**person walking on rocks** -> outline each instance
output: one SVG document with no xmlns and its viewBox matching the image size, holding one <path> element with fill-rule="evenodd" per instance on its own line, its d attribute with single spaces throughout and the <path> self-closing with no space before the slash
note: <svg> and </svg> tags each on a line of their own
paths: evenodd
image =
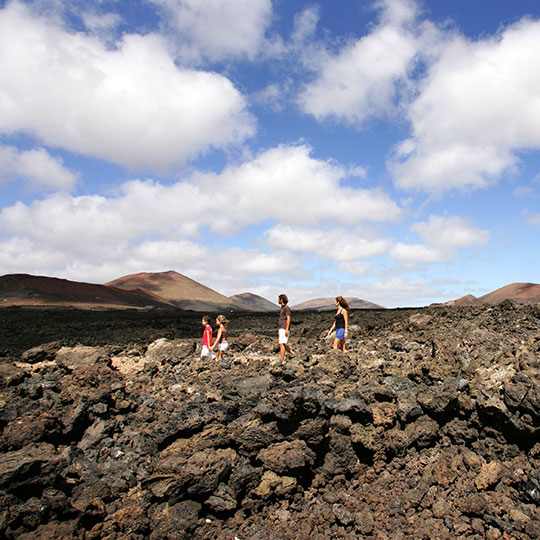
<svg viewBox="0 0 540 540">
<path fill-rule="evenodd" d="M 224 352 L 228 349 L 227 332 L 227 326 L 229 321 L 226 319 L 224 315 L 220 315 L 216 318 L 216 322 L 218 325 L 218 329 L 215 342 L 211 349 L 217 348 L 218 351 L 216 361 L 220 361 L 222 359 Z"/>
<path fill-rule="evenodd" d="M 209 357 L 214 360 L 215 354 L 213 351 L 212 334 L 213 334 L 211 325 L 210 324 L 210 316 L 203 316 L 201 321 L 204 328 L 203 335 L 203 344 L 201 352 L 201 358 L 205 358 Z"/>
<path fill-rule="evenodd" d="M 349 305 L 346 299 L 341 296 L 335 297 L 335 303 L 337 310 L 334 322 L 327 335 L 329 338 L 335 328 L 336 333 L 332 348 L 335 349 L 340 349 L 344 352 L 346 352 L 345 343 L 348 333 Z"/>
<path fill-rule="evenodd" d="M 291 311 L 288 305 L 288 297 L 284 294 L 280 294 L 278 298 L 278 302 L 281 307 L 278 326 L 278 341 L 280 349 L 280 354 L 282 363 L 285 359 L 285 354 L 287 353 L 291 356 L 295 355 L 288 344 L 289 332 L 291 321 Z"/>
</svg>

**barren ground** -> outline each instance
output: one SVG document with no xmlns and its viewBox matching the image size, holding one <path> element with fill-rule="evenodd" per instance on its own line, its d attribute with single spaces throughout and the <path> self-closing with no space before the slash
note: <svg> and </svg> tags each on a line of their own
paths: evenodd
<svg viewBox="0 0 540 540">
<path fill-rule="evenodd" d="M 281 366 L 276 349 L 276 314 L 230 315 L 230 350 L 222 363 L 200 360 L 201 314 L 176 311 L 81 311 L 65 309 L 3 309 L 0 317 L 0 535 L 9 539 L 232 539 L 248 540 L 303 539 L 492 539 L 535 540 L 540 538 L 540 370 L 540 306 L 505 302 L 496 306 L 352 312 L 347 354 L 334 351 L 323 337 L 332 320 L 332 313 L 295 313 L 291 342 L 297 355 Z"/>
</svg>

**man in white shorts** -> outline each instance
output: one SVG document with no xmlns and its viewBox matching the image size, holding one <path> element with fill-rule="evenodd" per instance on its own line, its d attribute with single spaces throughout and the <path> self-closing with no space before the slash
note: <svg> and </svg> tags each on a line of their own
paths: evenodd
<svg viewBox="0 0 540 540">
<path fill-rule="evenodd" d="M 281 361 L 284 362 L 286 351 L 290 356 L 295 356 L 288 344 L 289 330 L 291 322 L 291 311 L 288 305 L 288 298 L 284 293 L 278 296 L 278 302 L 281 307 L 278 326 L 278 341 L 280 348 Z"/>
</svg>

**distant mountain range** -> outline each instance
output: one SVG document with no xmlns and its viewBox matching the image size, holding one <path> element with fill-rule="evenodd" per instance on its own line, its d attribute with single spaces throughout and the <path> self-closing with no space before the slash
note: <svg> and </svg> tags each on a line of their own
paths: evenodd
<svg viewBox="0 0 540 540">
<path fill-rule="evenodd" d="M 276 311 L 280 309 L 278 305 L 271 302 L 263 297 L 256 295 L 252 293 L 247 292 L 228 297 L 231 299 L 244 305 L 252 310 L 259 311 Z"/>
<path fill-rule="evenodd" d="M 266 311 L 279 310 L 278 306 L 259 296 L 251 293 L 245 293 L 229 298 L 183 275 L 173 271 L 157 273 L 138 273 L 119 278 L 103 285 L 72 281 L 58 278 L 23 274 L 11 274 L 0 277 L 0 306 L 71 306 L 83 309 L 131 308 L 177 308 L 202 312 L 225 312 Z"/>
<path fill-rule="evenodd" d="M 71 281 L 64 279 L 23 274 L 11 274 L 0 277 L 0 306 L 20 305 L 25 306 L 42 306 L 46 305 L 63 306 L 75 306 L 85 309 L 109 307 L 114 308 L 122 308 L 165 307 L 169 305 L 167 301 L 154 295 L 148 291 L 139 289 L 131 290 L 124 290 L 103 285 Z"/>
<path fill-rule="evenodd" d="M 491 303 L 498 303 L 507 299 L 513 300 L 518 302 L 527 303 L 540 303 L 540 284 L 528 283 L 512 283 L 482 296 L 478 298 L 470 294 L 445 303 L 448 305 L 479 305 Z"/>
<path fill-rule="evenodd" d="M 177 308 L 209 313 L 226 312 L 270 312 L 279 310 L 279 306 L 260 296 L 248 292 L 227 297 L 177 272 L 169 271 L 157 273 L 138 273 L 119 278 L 103 285 L 72 281 L 58 278 L 23 274 L 11 274 L 0 277 L 0 306 L 71 306 L 84 309 L 131 308 Z M 446 303 L 448 305 L 478 305 L 488 303 L 497 303 L 507 299 L 530 303 L 540 302 L 540 285 L 529 283 L 513 283 L 476 299 L 472 294 Z M 294 310 L 326 311 L 335 309 L 334 297 L 314 299 L 292 306 Z M 384 309 L 382 306 L 354 297 L 347 298 L 352 309 Z"/>
<path fill-rule="evenodd" d="M 336 309 L 334 296 L 329 298 L 317 298 L 303 302 L 291 307 L 296 311 L 302 310 L 323 311 L 327 311 Z M 347 297 L 347 301 L 351 309 L 384 309 L 384 307 L 371 302 L 354 297 Z"/>
<path fill-rule="evenodd" d="M 162 299 L 170 305 L 179 308 L 187 310 L 216 312 L 217 311 L 250 311 L 247 306 L 225 296 L 175 271 L 155 273 L 140 273 L 128 275 L 106 283 L 105 286 L 128 290 L 143 289 Z"/>
</svg>

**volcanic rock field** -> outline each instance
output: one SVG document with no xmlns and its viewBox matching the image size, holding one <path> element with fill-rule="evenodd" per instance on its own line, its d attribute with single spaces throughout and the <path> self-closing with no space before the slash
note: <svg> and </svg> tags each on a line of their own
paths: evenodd
<svg viewBox="0 0 540 540">
<path fill-rule="evenodd" d="M 496 305 L 387 310 L 361 310 L 351 312 L 347 354 L 331 350 L 331 341 L 324 338 L 332 322 L 333 313 L 293 312 L 291 343 L 296 355 L 281 365 L 277 348 L 277 314 L 230 314 L 230 349 L 220 363 L 200 359 L 201 314 L 171 310 L 84 311 L 69 309 L 1 309 L 0 321 L 0 538 L 23 540 L 54 539 L 108 540 L 125 539 L 321 540 L 342 539 L 391 540 L 447 539 L 536 540 L 540 537 L 540 304 L 524 305 L 507 301 Z"/>
</svg>

